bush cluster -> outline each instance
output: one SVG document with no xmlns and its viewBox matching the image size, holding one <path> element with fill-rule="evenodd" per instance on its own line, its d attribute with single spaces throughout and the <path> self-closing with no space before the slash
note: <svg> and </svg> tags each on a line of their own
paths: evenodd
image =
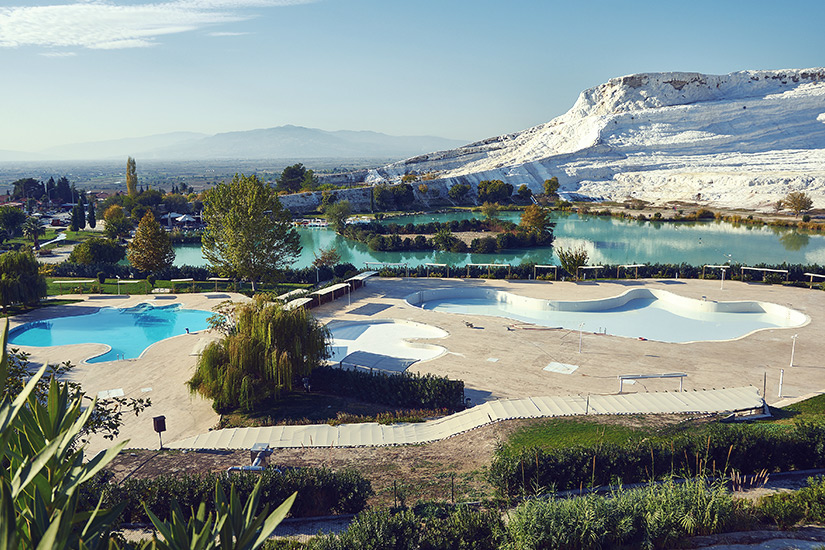
<svg viewBox="0 0 825 550">
<path fill-rule="evenodd" d="M 367 511 L 357 516 L 347 530 L 340 534 L 320 536 L 312 540 L 308 547 L 314 550 L 431 550 L 457 549 L 492 550 L 499 548 L 498 544 L 505 527 L 498 511 L 478 511 L 466 506 L 459 506 L 452 510 L 444 506 L 430 505 L 412 509 Z"/>
<path fill-rule="evenodd" d="M 334 514 L 349 514 L 361 512 L 366 506 L 367 500 L 373 493 L 371 484 L 356 470 L 347 470 L 336 472 L 321 468 L 288 469 L 283 471 L 270 467 L 261 472 L 241 472 L 229 474 L 180 475 L 172 474 L 143 479 L 128 479 L 117 485 L 109 481 L 110 474 L 100 474 L 81 486 L 80 501 L 84 509 L 93 509 L 102 493 L 104 509 L 119 503 L 127 503 L 118 522 L 133 523 L 148 523 L 149 519 L 143 507 L 144 502 L 157 517 L 168 518 L 171 512 L 172 502 L 176 501 L 185 513 L 197 508 L 201 502 L 207 504 L 207 512 L 212 512 L 209 506 L 214 504 L 214 493 L 217 482 L 229 495 L 231 484 L 235 486 L 241 501 L 246 500 L 260 479 L 262 483 L 260 494 L 260 503 L 281 503 L 295 491 L 299 493 L 290 513 L 292 517 L 310 517 Z"/>
<path fill-rule="evenodd" d="M 748 425 L 732 424 L 711 425 L 707 430 L 680 434 L 667 441 L 652 442 L 647 440 L 632 441 L 621 445 L 605 443 L 546 450 L 535 447 L 512 451 L 502 447 L 497 452 L 489 470 L 489 480 L 500 495 L 507 497 L 621 483 L 635 483 L 677 475 L 689 477 L 703 474 L 716 475 L 733 470 L 749 476 L 764 470 L 771 472 L 825 467 L 825 423 L 801 422 L 790 428 L 761 424 Z"/>
<path fill-rule="evenodd" d="M 550 246 L 553 239 L 552 231 L 540 232 L 530 230 L 505 220 L 471 218 L 446 222 L 430 222 L 416 225 L 411 223 L 400 225 L 395 223 L 383 224 L 373 221 L 367 224 L 345 226 L 343 236 L 367 244 L 372 251 L 405 251 L 448 249 L 453 252 L 495 253 L 504 250 L 530 248 L 540 246 Z M 435 235 L 443 231 L 456 232 L 498 232 L 496 236 L 483 237 L 474 239 L 469 246 L 454 237 L 449 247 L 434 238 L 426 239 L 425 234 Z M 416 235 L 413 237 L 401 237 L 404 235 Z"/>
<path fill-rule="evenodd" d="M 387 374 L 379 372 L 370 372 L 329 367 L 317 367 L 312 371 L 311 382 L 313 388 L 330 394 L 350 397 L 354 399 L 400 407 L 415 408 L 460 410 L 464 408 L 464 383 L 460 380 L 453 380 L 428 374 L 420 375 L 415 373 Z"/>
<path fill-rule="evenodd" d="M 618 489 L 608 496 L 590 495 L 578 498 L 535 500 L 524 503 L 509 514 L 509 520 L 505 525 L 497 512 L 477 511 L 462 505 L 451 511 L 429 505 L 437 512 L 428 514 L 426 506 L 413 509 L 370 511 L 360 514 L 344 533 L 316 537 L 306 547 L 313 550 L 339 550 L 372 549 L 392 550 L 479 549 L 525 550 L 542 549 L 567 550 L 610 548 L 674 548 L 686 536 L 707 535 L 750 526 L 755 518 L 750 507 L 742 501 L 735 499 L 722 483 L 710 483 L 701 477 L 681 484 L 670 480 L 662 484 L 631 490 Z"/>
<path fill-rule="evenodd" d="M 806 487 L 793 492 L 783 492 L 765 496 L 758 501 L 758 511 L 762 520 L 766 520 L 776 524 L 781 529 L 789 529 L 801 522 L 807 524 L 813 523 L 822 525 L 825 521 L 825 476 L 809 477 Z"/>
</svg>

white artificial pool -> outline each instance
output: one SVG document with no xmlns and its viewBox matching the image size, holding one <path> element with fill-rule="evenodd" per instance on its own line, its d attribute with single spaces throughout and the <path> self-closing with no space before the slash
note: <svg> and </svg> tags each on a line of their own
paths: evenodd
<svg viewBox="0 0 825 550">
<path fill-rule="evenodd" d="M 545 300 L 520 296 L 505 291 L 477 288 L 445 288 L 417 292 L 407 297 L 407 303 L 425 309 L 454 314 L 498 316 L 542 326 L 577 330 L 673 343 L 729 340 L 739 338 L 758 330 L 798 327 L 810 321 L 807 315 L 784 306 L 758 301 L 720 302 L 688 298 L 663 290 L 639 288 L 630 289 L 618 296 L 603 299 L 579 301 Z"/>
<path fill-rule="evenodd" d="M 331 356 L 329 361 L 344 366 L 366 368 L 398 372 L 404 371 L 411 363 L 433 359 L 445 353 L 446 349 L 437 345 L 410 341 L 418 339 L 445 338 L 449 334 L 440 328 L 416 322 L 390 319 L 372 321 L 332 321 L 327 326 L 330 330 L 332 338 L 330 346 Z"/>
</svg>

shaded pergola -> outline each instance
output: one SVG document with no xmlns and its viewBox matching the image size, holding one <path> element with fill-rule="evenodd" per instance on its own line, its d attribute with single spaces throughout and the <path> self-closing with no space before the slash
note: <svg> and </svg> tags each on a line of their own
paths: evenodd
<svg viewBox="0 0 825 550">
<path fill-rule="evenodd" d="M 62 284 L 70 284 L 68 285 L 76 284 L 80 285 L 80 293 L 82 296 L 83 290 L 83 284 L 88 284 L 97 282 L 97 279 L 81 279 L 83 280 L 77 279 L 79 280 L 54 280 L 59 286 L 61 290 L 61 294 L 63 292 L 62 288 Z"/>
<path fill-rule="evenodd" d="M 178 279 L 170 279 L 172 286 L 172 292 L 175 293 L 176 291 L 176 283 L 183 283 L 187 282 L 191 283 L 192 292 L 194 292 L 195 288 L 194 278 L 180 278 Z"/>
<path fill-rule="evenodd" d="M 537 279 L 537 269 L 552 269 L 554 276 L 554 280 L 557 280 L 557 274 L 558 266 L 554 265 L 543 265 L 537 264 L 533 266 L 533 279 Z"/>
<path fill-rule="evenodd" d="M 470 267 L 488 267 L 488 275 L 490 275 L 492 268 L 500 268 L 507 267 L 509 276 L 511 273 L 511 264 L 483 263 L 467 263 L 467 276 L 469 279 L 470 273 Z"/>
<path fill-rule="evenodd" d="M 432 267 L 445 267 L 446 269 L 446 277 L 449 278 L 449 265 L 445 263 L 426 263 L 427 270 L 426 273 L 427 273 L 427 277 L 429 277 L 430 269 Z"/>
<path fill-rule="evenodd" d="M 579 270 L 584 270 L 582 271 L 591 270 L 596 270 L 603 269 L 604 266 L 598 265 L 594 265 L 596 266 L 578 266 L 576 272 L 576 276 L 578 279 Z M 586 272 L 585 274 L 582 280 L 586 279 Z"/>
<path fill-rule="evenodd" d="M 232 280 L 230 278 L 216 277 L 210 277 L 206 280 L 210 281 L 214 281 L 215 285 L 215 292 L 219 291 L 218 290 L 218 283 L 221 282 L 228 282 Z"/>
<path fill-rule="evenodd" d="M 706 278 L 705 277 L 705 272 L 706 268 L 716 269 L 720 269 L 722 274 L 721 278 L 720 289 L 724 289 L 724 283 L 726 270 L 733 268 L 729 264 L 717 265 L 703 265 L 702 275 L 702 279 Z"/>
<path fill-rule="evenodd" d="M 781 269 L 777 269 L 763 268 L 743 266 L 740 269 L 743 275 L 746 270 L 761 272 L 766 273 L 764 272 L 777 273 L 785 273 L 785 280 L 788 281 L 789 279 L 789 270 Z"/>
<path fill-rule="evenodd" d="M 626 269 L 624 270 L 635 268 L 635 276 L 634 278 L 638 279 L 638 268 L 641 267 L 645 267 L 645 264 L 627 264 L 625 265 L 621 265 L 617 266 L 617 273 L 616 277 L 619 278 L 620 269 Z"/>
<path fill-rule="evenodd" d="M 118 296 L 120 293 L 120 285 L 123 284 L 134 284 L 144 282 L 143 280 L 130 279 L 124 280 L 123 280 L 118 277 L 117 278 L 117 288 Z"/>
<path fill-rule="evenodd" d="M 813 284 L 813 280 L 815 277 L 825 279 L 825 275 L 810 273 L 804 273 L 805 276 L 809 276 L 810 278 L 809 288 L 812 288 Z"/>
</svg>

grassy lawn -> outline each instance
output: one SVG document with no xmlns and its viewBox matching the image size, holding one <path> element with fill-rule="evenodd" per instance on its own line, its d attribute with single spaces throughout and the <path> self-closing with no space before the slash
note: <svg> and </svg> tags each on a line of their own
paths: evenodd
<svg viewBox="0 0 825 550">
<path fill-rule="evenodd" d="M 47 278 L 48 295 L 74 294 L 87 293 L 118 295 L 118 279 L 106 279 L 102 287 L 97 281 L 70 285 L 64 283 L 60 285 L 59 281 L 91 280 L 95 278 L 73 277 L 69 278 Z M 173 283 L 167 280 L 157 280 L 154 288 L 163 288 L 174 289 L 175 294 L 192 293 L 194 288 L 194 293 L 214 292 L 216 287 L 214 282 L 206 281 L 184 282 Z M 256 290 L 262 292 L 271 292 L 275 294 L 282 294 L 299 288 L 309 288 L 313 285 L 291 283 L 283 283 L 279 284 L 265 285 L 258 284 Z M 143 295 L 151 292 L 151 288 L 145 280 L 137 283 L 120 283 L 120 294 L 136 294 Z M 219 292 L 234 292 L 237 288 L 230 282 L 218 282 L 217 288 Z M 248 291 L 252 286 L 248 283 L 238 283 L 237 291 Z"/>
<path fill-rule="evenodd" d="M 602 443 L 620 444 L 636 440 L 645 439 L 653 441 L 667 439 L 685 430 L 702 430 L 706 422 L 689 422 L 675 416 L 665 420 L 660 416 L 636 415 L 632 416 L 603 416 L 586 418 L 550 418 L 519 429 L 512 433 L 504 444 L 503 448 L 504 452 L 516 452 L 522 448 L 539 447 L 548 450 L 583 445 L 587 446 Z M 771 408 L 772 419 L 758 421 L 773 425 L 778 429 L 789 427 L 799 421 L 816 422 L 825 420 L 825 395 L 820 395 L 781 409 Z"/>
</svg>

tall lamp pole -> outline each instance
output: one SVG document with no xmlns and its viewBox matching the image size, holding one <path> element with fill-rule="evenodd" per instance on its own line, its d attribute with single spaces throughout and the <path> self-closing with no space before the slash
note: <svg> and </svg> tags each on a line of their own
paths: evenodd
<svg viewBox="0 0 825 550">
<path fill-rule="evenodd" d="M 792 336 L 792 349 L 790 363 L 789 367 L 793 367 L 794 361 L 795 347 L 795 343 L 798 337 L 798 334 L 796 334 Z"/>
</svg>

